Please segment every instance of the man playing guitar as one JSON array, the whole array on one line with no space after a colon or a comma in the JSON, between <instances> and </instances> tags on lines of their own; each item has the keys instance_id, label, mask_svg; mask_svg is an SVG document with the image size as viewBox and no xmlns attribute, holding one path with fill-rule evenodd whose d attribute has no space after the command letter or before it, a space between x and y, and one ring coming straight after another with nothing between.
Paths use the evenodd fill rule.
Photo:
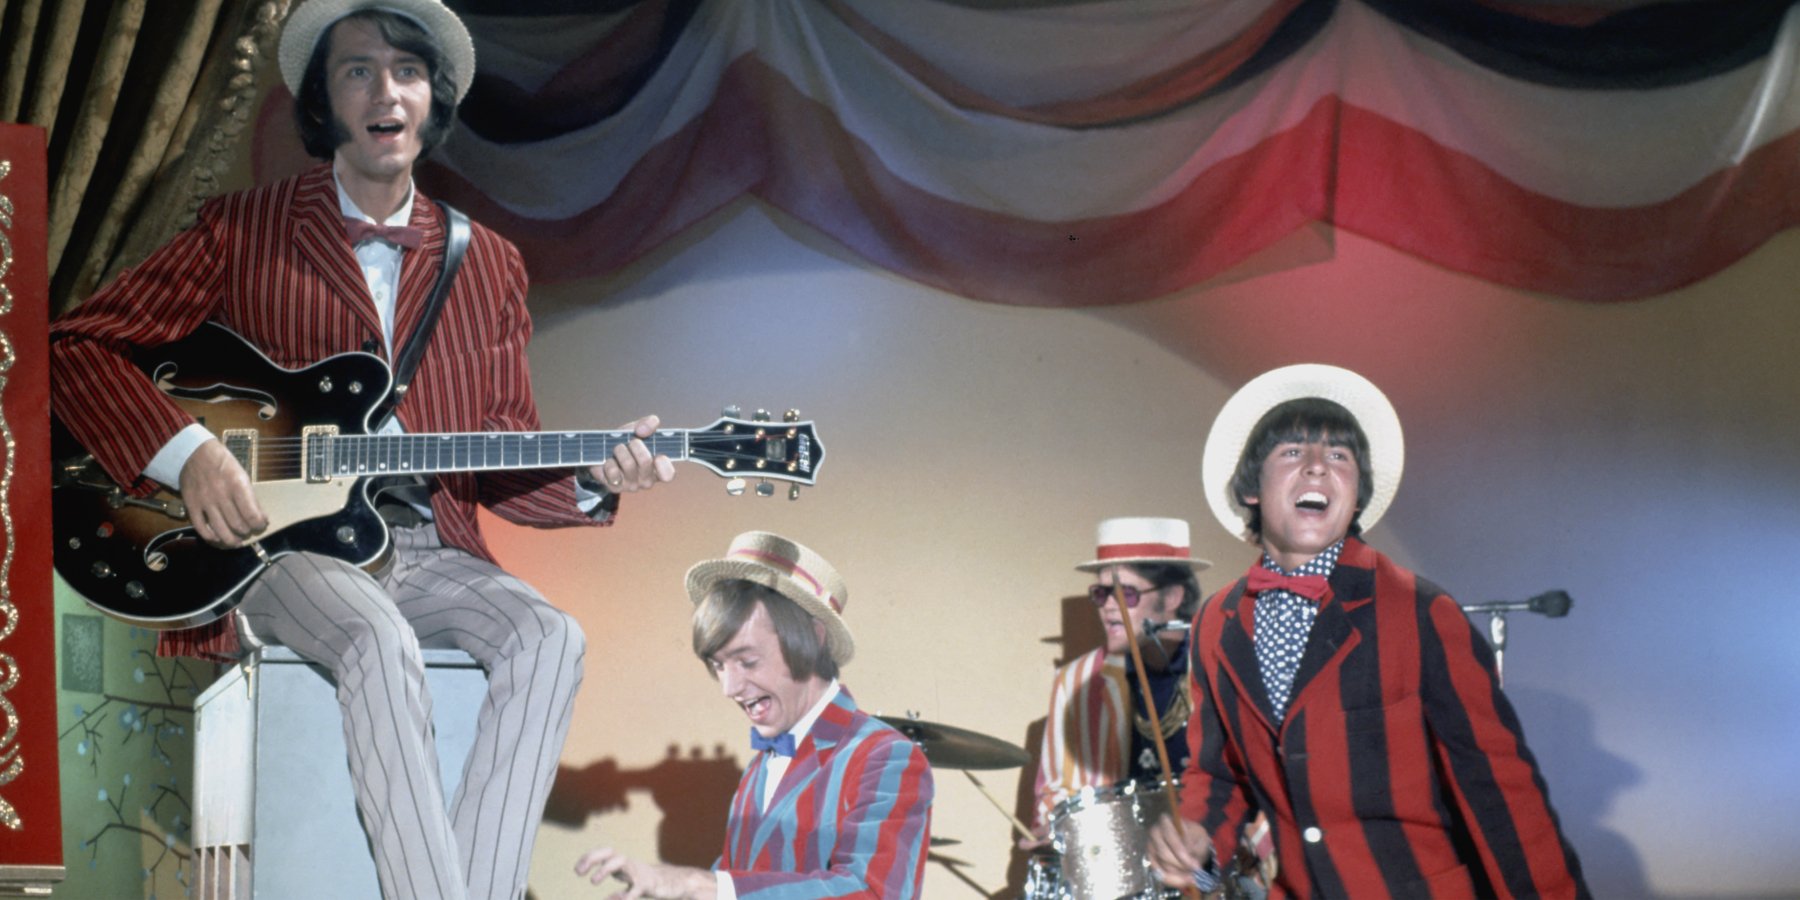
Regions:
<instances>
[{"instance_id":1,"label":"man playing guitar","mask_svg":"<svg viewBox=\"0 0 1800 900\"><path fill-rule=\"evenodd\" d=\"M279 60L308 152L328 162L292 178L210 201L191 226L52 328L53 404L62 423L130 498L176 487L194 534L216 548L254 546L270 520L240 459L133 364L134 352L182 339L209 321L229 327L281 367L300 368L352 350L396 359L417 331L429 340L388 427L413 432L518 432L538 429L525 350L531 331L522 258L509 242L474 224L433 328L425 312L455 228L413 185L414 164L447 136L473 75L475 49L464 26L439 0L313 0L296 6L283 30ZM477 503L510 521L545 527L610 524L620 495L672 479L671 461L634 439L619 444L604 463L581 468L440 474L421 481L392 510L392 558L374 574L335 556L301 551L274 556L242 592L235 613L200 629L164 633L163 649L226 658L237 655L239 627L287 646L329 670L338 688L357 799L385 897L519 897L524 891L532 846L582 673L583 635L574 620L495 564L479 529ZM463 648L490 673L476 738L454 798L441 795L420 646ZM650 415L627 426L641 439L655 434L659 419Z\"/></svg>"}]
</instances>

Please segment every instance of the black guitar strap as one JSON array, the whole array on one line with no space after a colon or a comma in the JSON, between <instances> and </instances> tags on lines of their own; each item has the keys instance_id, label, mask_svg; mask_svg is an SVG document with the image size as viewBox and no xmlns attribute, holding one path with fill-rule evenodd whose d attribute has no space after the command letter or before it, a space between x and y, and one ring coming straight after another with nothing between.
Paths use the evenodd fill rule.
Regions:
<instances>
[{"instance_id":1,"label":"black guitar strap","mask_svg":"<svg viewBox=\"0 0 1800 900\"><path fill-rule=\"evenodd\" d=\"M446 203L436 201L445 216L447 237L442 268L421 319L397 358L393 373L394 381L385 410L378 420L376 430L385 425L403 399L432 334L469 242L471 231L468 216Z\"/></svg>"}]
</instances>

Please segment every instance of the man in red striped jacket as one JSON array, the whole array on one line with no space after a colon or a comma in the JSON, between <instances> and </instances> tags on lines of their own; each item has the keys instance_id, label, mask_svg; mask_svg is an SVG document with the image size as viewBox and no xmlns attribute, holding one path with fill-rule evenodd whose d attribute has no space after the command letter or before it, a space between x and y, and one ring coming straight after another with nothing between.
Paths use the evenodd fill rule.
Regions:
<instances>
[{"instance_id":1,"label":"man in red striped jacket","mask_svg":"<svg viewBox=\"0 0 1800 900\"><path fill-rule=\"evenodd\" d=\"M130 361L133 349L170 343L211 321L234 329L280 367L299 368L351 350L393 359L417 328L446 252L446 226L411 180L415 161L446 137L474 74L474 47L464 24L438 0L310 0L294 9L282 31L280 62L307 150L330 164L204 205L195 224L52 327L53 403L60 418L117 483L142 496L162 485L178 488L196 534L219 548L251 544L271 521L244 469L214 435L164 396ZM327 668L339 688L353 784L384 897L521 897L530 854L581 677L584 638L574 620L496 565L477 524L478 503L513 522L545 527L606 524L619 495L672 478L672 465L633 439L600 467L436 476L396 508L392 562L376 575L319 552L280 555L242 591L239 612L200 634L178 634L164 646L226 659L238 652L238 624ZM523 262L511 243L474 224L468 248L393 425L409 433L534 431L539 428L524 350L531 334ZM466 649L490 674L470 756L453 799L442 796L420 645ZM632 425L640 437L656 428L655 416Z\"/></svg>"},{"instance_id":2,"label":"man in red striped jacket","mask_svg":"<svg viewBox=\"0 0 1800 900\"><path fill-rule=\"evenodd\" d=\"M848 601L848 587L832 566L807 547L767 532L747 532L735 538L724 558L697 563L687 574L687 590L696 606L692 630L694 651L751 723L752 756L732 801L724 852L712 870L645 863L602 847L579 858L575 870L598 884L613 876L630 885L624 897L666 900L774 900L921 897L934 785L924 752L895 729L859 710L836 676L854 653L853 639L840 614Z\"/></svg>"},{"instance_id":3,"label":"man in red striped jacket","mask_svg":"<svg viewBox=\"0 0 1800 900\"><path fill-rule=\"evenodd\" d=\"M1576 854L1563 837L1516 715L1500 689L1490 649L1451 597L1362 542L1360 528L1374 524L1393 497L1403 462L1401 427L1389 402L1368 380L1334 366L1302 365L1275 370L1251 381L1225 405L1209 437L1203 461L1203 487L1221 524L1261 546L1262 560L1205 604L1192 629L1195 708L1187 735L1193 758L1184 777L1179 820L1165 817L1151 830L1151 859L1167 885L1207 884L1209 857L1230 859L1243 821L1262 811L1273 824L1279 868L1271 894L1294 897L1578 897L1587 895Z\"/></svg>"}]
</instances>

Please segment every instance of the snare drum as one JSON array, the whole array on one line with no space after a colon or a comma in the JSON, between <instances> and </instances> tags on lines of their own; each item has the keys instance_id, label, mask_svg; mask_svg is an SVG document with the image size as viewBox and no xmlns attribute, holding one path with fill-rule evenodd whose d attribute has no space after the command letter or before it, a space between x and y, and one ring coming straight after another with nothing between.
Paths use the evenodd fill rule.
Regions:
<instances>
[{"instance_id":1,"label":"snare drum","mask_svg":"<svg viewBox=\"0 0 1800 900\"><path fill-rule=\"evenodd\" d=\"M1158 898L1174 894L1161 887L1152 873L1147 856L1149 826L1165 813L1172 813L1172 794L1163 784L1128 783L1121 786L1099 789L1087 788L1058 804L1052 811L1051 834L1062 861L1061 875L1065 896L1079 900L1118 900L1122 898Z\"/></svg>"}]
</instances>

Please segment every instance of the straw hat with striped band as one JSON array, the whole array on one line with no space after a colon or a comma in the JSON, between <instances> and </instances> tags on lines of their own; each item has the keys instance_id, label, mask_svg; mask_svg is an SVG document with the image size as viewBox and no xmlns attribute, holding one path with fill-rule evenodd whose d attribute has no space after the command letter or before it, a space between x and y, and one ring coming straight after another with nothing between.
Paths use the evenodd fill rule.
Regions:
<instances>
[{"instance_id":1,"label":"straw hat with striped band","mask_svg":"<svg viewBox=\"0 0 1800 900\"><path fill-rule=\"evenodd\" d=\"M307 65L319 41L337 21L352 13L368 10L388 11L410 18L434 36L443 48L456 85L456 102L460 103L471 85L475 69L475 49L468 31L458 16L438 0L308 0L292 11L284 25L278 49L278 60L284 81L291 94L298 96Z\"/></svg>"},{"instance_id":2,"label":"straw hat with striped band","mask_svg":"<svg viewBox=\"0 0 1800 900\"><path fill-rule=\"evenodd\" d=\"M1193 558L1190 551L1189 524L1183 519L1147 517L1122 517L1102 520L1097 527L1097 559L1076 566L1079 571L1093 572L1107 566L1121 564L1174 564L1191 566L1196 572L1207 568L1212 564L1207 560Z\"/></svg>"},{"instance_id":3,"label":"straw hat with striped band","mask_svg":"<svg viewBox=\"0 0 1800 900\"><path fill-rule=\"evenodd\" d=\"M697 563L686 573L686 586L692 602L698 605L718 582L733 580L745 580L771 589L792 600L825 626L827 647L833 661L842 666L854 656L854 643L851 633L841 616L848 599L847 585L834 568L820 556L803 545L770 532L750 531L734 537L724 558Z\"/></svg>"},{"instance_id":4,"label":"straw hat with striped band","mask_svg":"<svg viewBox=\"0 0 1800 900\"><path fill-rule=\"evenodd\" d=\"M1225 403L1212 427L1203 452L1202 473L1203 490L1214 515L1226 530L1250 542L1256 539L1249 531L1249 513L1232 494L1231 483L1252 431L1268 411L1287 401L1305 398L1321 398L1342 405L1359 423L1369 443L1372 492L1358 522L1365 531L1380 519L1396 493L1404 466L1404 439L1398 416L1385 395L1369 380L1344 368L1321 364L1297 364L1269 371L1249 381Z\"/></svg>"}]
</instances>

